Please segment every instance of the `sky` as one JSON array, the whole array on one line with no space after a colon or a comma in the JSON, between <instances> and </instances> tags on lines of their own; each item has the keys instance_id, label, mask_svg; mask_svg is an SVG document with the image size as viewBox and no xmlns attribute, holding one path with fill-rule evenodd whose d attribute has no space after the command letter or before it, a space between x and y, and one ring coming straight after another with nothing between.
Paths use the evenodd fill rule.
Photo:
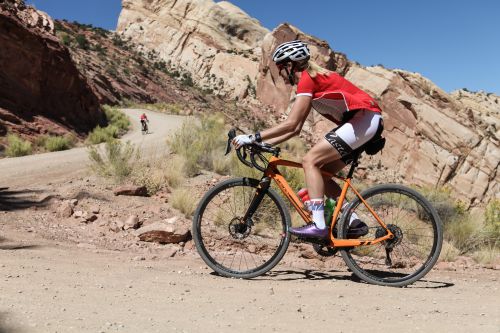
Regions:
<instances>
[{"instance_id":1,"label":"sky","mask_svg":"<svg viewBox=\"0 0 500 333\"><path fill-rule=\"evenodd\" d=\"M500 95L500 0L477 0L473 2L469 0L352 0L348 1L326 0L274 0L270 1L254 0L233 0L230 1L261 22L262 25L271 30L283 22L287 22L297 27L304 32L327 41L332 49L346 54L349 59L366 66L382 64L387 68L396 68L419 73L428 78L446 91L450 92L457 89L466 88L473 91L482 90ZM27 4L34 4L36 8L45 11L54 18L72 20L114 30L121 8L121 0L27 0Z\"/></svg>"}]
</instances>

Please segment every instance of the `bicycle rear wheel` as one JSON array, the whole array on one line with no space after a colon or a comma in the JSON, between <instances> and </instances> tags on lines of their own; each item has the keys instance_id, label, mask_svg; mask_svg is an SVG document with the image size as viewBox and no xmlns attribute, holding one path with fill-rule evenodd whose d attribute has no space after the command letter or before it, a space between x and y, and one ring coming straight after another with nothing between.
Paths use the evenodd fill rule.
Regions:
<instances>
[{"instance_id":1,"label":"bicycle rear wheel","mask_svg":"<svg viewBox=\"0 0 500 333\"><path fill-rule=\"evenodd\" d=\"M348 267L360 278L370 283L388 286L402 287L412 283L423 277L435 264L440 254L443 238L442 223L437 213L430 203L416 191L397 184L387 184L374 187L365 191L361 195L368 204L387 226L396 237L373 245L366 245L341 250L341 254ZM340 238L347 238L347 233L351 216L356 217L368 226L368 233L358 239L372 239L384 236L386 233L360 199L356 198L345 211L339 223Z\"/></svg>"},{"instance_id":2,"label":"bicycle rear wheel","mask_svg":"<svg viewBox=\"0 0 500 333\"><path fill-rule=\"evenodd\" d=\"M242 219L246 212L259 184L259 180L246 178L237 178L221 182L207 192L200 202L193 218L193 238L198 252L207 265L222 276L242 278L252 278L263 274L270 270L281 260L287 249L290 241L290 237L287 231L291 221L288 209L279 195L273 189L268 189L261 203L252 217L252 225L248 226Z\"/></svg>"}]
</instances>

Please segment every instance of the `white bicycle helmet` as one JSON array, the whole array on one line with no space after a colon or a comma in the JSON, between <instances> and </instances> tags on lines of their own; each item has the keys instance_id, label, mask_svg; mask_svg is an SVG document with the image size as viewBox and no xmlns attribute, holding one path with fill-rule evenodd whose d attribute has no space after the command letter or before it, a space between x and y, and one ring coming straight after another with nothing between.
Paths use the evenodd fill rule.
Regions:
<instances>
[{"instance_id":1,"label":"white bicycle helmet","mask_svg":"<svg viewBox=\"0 0 500 333\"><path fill-rule=\"evenodd\" d=\"M278 46L274 52L272 58L278 67L285 70L291 85L295 85L294 73L297 69L302 67L310 58L310 52L306 44L298 39L294 41L286 42ZM288 66L281 66L289 63L293 63L290 71L288 70Z\"/></svg>"},{"instance_id":2,"label":"white bicycle helmet","mask_svg":"<svg viewBox=\"0 0 500 333\"><path fill-rule=\"evenodd\" d=\"M300 62L309 60L310 56L310 52L306 44L299 40L292 41L283 43L277 47L272 57L273 61L277 64L282 64L290 62Z\"/></svg>"}]
</instances>

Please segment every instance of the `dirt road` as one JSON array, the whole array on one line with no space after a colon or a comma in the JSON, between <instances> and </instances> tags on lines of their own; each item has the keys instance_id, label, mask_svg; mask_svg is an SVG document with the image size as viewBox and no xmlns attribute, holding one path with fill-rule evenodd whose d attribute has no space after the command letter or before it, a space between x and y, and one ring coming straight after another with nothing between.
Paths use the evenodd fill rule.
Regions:
<instances>
[{"instance_id":1,"label":"dirt road","mask_svg":"<svg viewBox=\"0 0 500 333\"><path fill-rule=\"evenodd\" d=\"M77 220L58 221L51 210L34 209L15 212L0 212L0 333L78 332L318 332L326 330L336 332L500 332L500 271L481 268L460 269L452 272L434 270L422 280L407 288L399 289L368 285L357 280L346 268L313 270L307 260L293 265L290 260L291 252L269 275L253 280L227 279L214 275L194 252L182 252L171 259L162 254L163 248L143 256L125 247L120 251L104 250L85 242L77 243L49 240L37 231L54 228L54 235L64 232L77 235L79 229L96 230L92 237L99 238L100 226L78 224ZM87 153L83 148L69 151L0 161L2 186L22 186L55 182L51 188L59 187L57 180L85 171ZM173 117L149 112L153 134L144 136L135 130L125 138L149 148L164 141L166 134L181 123L182 117ZM140 110L128 110L132 118L137 119ZM128 199L133 207L140 205L132 199ZM116 234L115 238L126 237L123 232Z\"/></svg>"},{"instance_id":2,"label":"dirt road","mask_svg":"<svg viewBox=\"0 0 500 333\"><path fill-rule=\"evenodd\" d=\"M48 181L56 181L62 178L67 178L76 177L87 170L88 160L88 155L86 147L82 147L65 151L39 154L15 158L0 159L0 186L23 187L46 183ZM186 117L182 116L168 115L154 112L135 109L125 109L124 112L129 115L133 126L131 131L122 138L123 141L129 141L140 146L144 150L148 151L160 147L165 144L165 138L175 129L179 128ZM150 121L150 133L143 136L140 129L139 116L142 112L146 112Z\"/></svg>"},{"instance_id":3,"label":"dirt road","mask_svg":"<svg viewBox=\"0 0 500 333\"><path fill-rule=\"evenodd\" d=\"M268 332L318 332L326 329L336 332L385 332L389 331L412 332L500 332L499 271L431 272L424 280L408 288L399 289L367 285L358 281L347 271L311 271L301 268L292 268L280 265L268 276L253 280L228 279L216 276L195 256L184 256L162 260L139 260L128 253L74 248L11 234L10 240L0 243L0 325L0 332Z\"/></svg>"}]
</instances>

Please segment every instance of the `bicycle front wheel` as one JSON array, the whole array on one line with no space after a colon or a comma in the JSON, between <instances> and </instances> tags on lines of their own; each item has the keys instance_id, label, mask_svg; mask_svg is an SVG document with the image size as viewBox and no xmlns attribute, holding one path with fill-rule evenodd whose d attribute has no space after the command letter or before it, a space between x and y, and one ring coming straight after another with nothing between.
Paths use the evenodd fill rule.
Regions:
<instances>
[{"instance_id":1,"label":"bicycle front wheel","mask_svg":"<svg viewBox=\"0 0 500 333\"><path fill-rule=\"evenodd\" d=\"M210 268L224 276L242 278L252 278L264 274L275 266L285 254L291 237L287 231L291 221L288 209L279 195L273 190L269 188L253 216L250 223L242 220L256 191L259 181L255 179L246 178L228 179L220 183L207 192L200 202L193 218L193 238L197 249L201 257Z\"/></svg>"},{"instance_id":2,"label":"bicycle front wheel","mask_svg":"<svg viewBox=\"0 0 500 333\"><path fill-rule=\"evenodd\" d=\"M397 184L387 184L374 187L365 191L361 195L366 202L394 234L394 238L372 245L364 245L349 249L342 250L341 254L348 267L360 278L370 283L389 286L402 287L412 283L423 277L435 264L440 254L443 238L442 223L437 213L430 203L416 191ZM347 238L350 223L355 226L353 221L357 219L363 222L367 225L361 233L366 233L358 239L373 239L384 236L386 232L380 225L372 214L358 197L348 207L342 216L339 227L341 238Z\"/></svg>"}]
</instances>

